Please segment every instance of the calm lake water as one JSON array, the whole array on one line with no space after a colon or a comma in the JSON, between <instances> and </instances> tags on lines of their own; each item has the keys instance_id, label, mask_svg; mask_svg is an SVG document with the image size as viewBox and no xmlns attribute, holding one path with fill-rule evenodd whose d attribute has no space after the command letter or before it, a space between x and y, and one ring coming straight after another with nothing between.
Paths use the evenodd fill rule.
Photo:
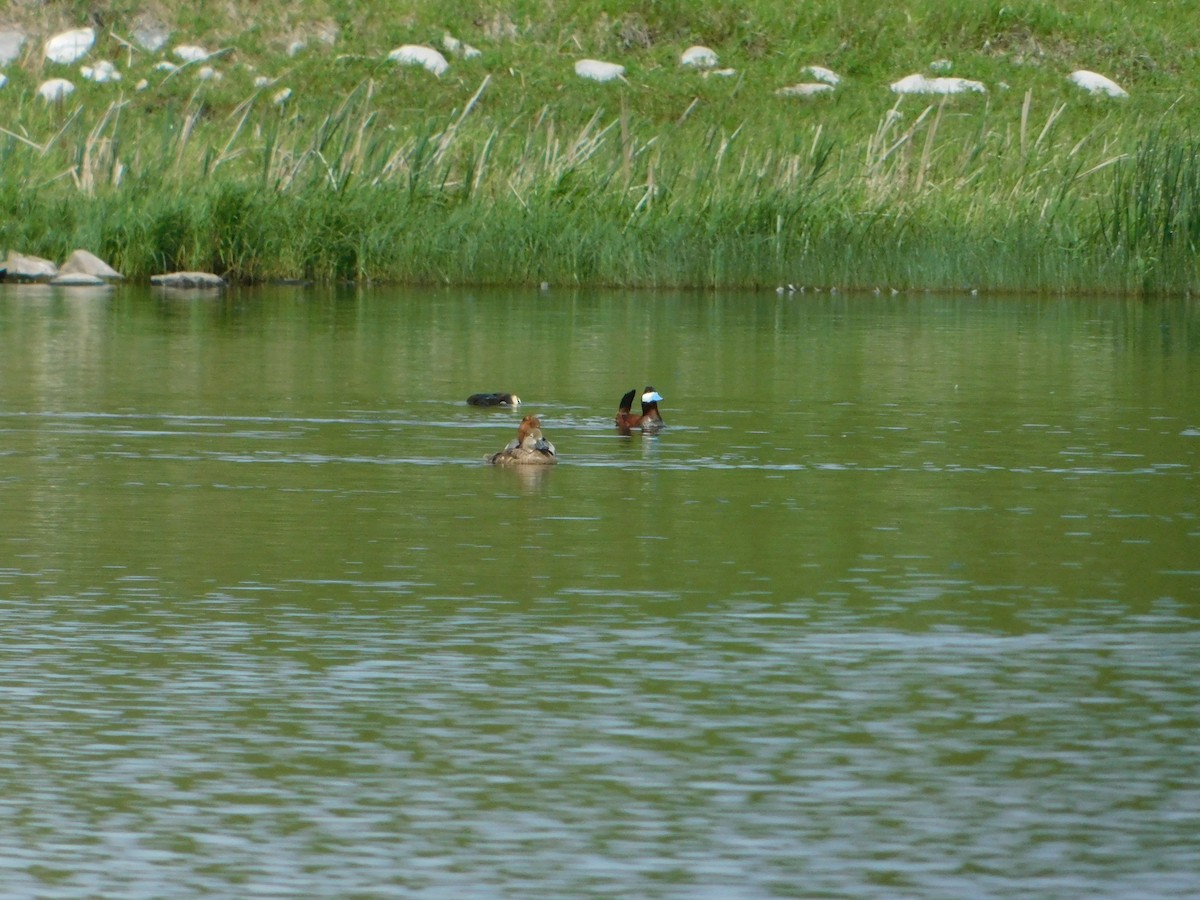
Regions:
<instances>
[{"instance_id":1,"label":"calm lake water","mask_svg":"<svg viewBox=\"0 0 1200 900\"><path fill-rule=\"evenodd\" d=\"M254 290L218 296L0 286L0 881L6 896L635 897L1111 897L1200 895L1200 308L1195 303L802 295ZM470 392L516 391L560 450L559 466L530 474L483 464L513 436L520 413L466 406ZM623 392L651 383L665 396L661 434L619 436L610 419Z\"/></svg>"}]
</instances>

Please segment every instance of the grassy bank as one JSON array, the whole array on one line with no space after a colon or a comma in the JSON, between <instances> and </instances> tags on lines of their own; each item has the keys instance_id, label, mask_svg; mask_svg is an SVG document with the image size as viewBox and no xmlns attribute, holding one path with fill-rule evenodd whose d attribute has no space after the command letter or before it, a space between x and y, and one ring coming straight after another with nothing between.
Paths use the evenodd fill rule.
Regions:
<instances>
[{"instance_id":1,"label":"grassy bank","mask_svg":"<svg viewBox=\"0 0 1200 900\"><path fill-rule=\"evenodd\" d=\"M667 286L814 286L850 289L948 289L1186 293L1200 288L1196 249L1200 236L1200 60L1191 46L1193 7L1166 1L1134 22L1123 4L922 2L892 11L865 2L747 3L736 9L694 9L692 3L535 2L488 4L463 1L383 13L384 4L254 4L250 25L204 5L175 14L132 3L52 4L13 18L34 38L0 90L0 246L60 259L77 245L91 249L134 278L172 269L207 269L238 279L363 279L445 283ZM120 84L92 84L41 57L41 38L59 27L85 24L97 7L103 27L89 59L112 59L124 72ZM196 63L170 74L153 68L165 54L138 51L129 38L134 21L151 13L173 31L168 47L193 42L224 53L206 63L223 77L200 82ZM984 81L988 92L940 98L894 96L886 85L937 60L951 60L953 74ZM482 50L477 58L454 57L442 78L386 61L387 51L403 43L439 44L446 31ZM832 96L807 101L777 95L811 64L829 66L844 78ZM713 47L736 75L706 78L677 64L680 50L696 42ZM1075 67L1103 71L1130 91L1127 100L1091 97L1065 81ZM625 80L601 85L576 78L572 62L583 57L611 59L627 67ZM34 94L40 81L70 75L79 89L63 102L47 104Z\"/></svg>"}]
</instances>

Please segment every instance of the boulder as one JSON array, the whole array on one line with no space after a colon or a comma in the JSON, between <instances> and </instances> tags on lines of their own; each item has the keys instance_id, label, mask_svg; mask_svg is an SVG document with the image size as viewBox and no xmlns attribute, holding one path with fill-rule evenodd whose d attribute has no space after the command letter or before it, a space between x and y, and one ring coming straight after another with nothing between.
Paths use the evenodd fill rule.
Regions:
<instances>
[{"instance_id":1,"label":"boulder","mask_svg":"<svg viewBox=\"0 0 1200 900\"><path fill-rule=\"evenodd\" d=\"M75 91L75 87L73 83L65 79L59 78L53 78L42 83L38 89L38 94L47 102L61 101Z\"/></svg>"},{"instance_id":2,"label":"boulder","mask_svg":"<svg viewBox=\"0 0 1200 900\"><path fill-rule=\"evenodd\" d=\"M795 84L777 89L776 94L782 96L789 96L809 98L830 94L834 91L834 87L828 83L818 82L808 82Z\"/></svg>"},{"instance_id":3,"label":"boulder","mask_svg":"<svg viewBox=\"0 0 1200 900\"><path fill-rule=\"evenodd\" d=\"M212 56L212 52L203 47L195 45L178 45L173 50L175 56L186 63L192 63L205 60Z\"/></svg>"},{"instance_id":4,"label":"boulder","mask_svg":"<svg viewBox=\"0 0 1200 900\"><path fill-rule=\"evenodd\" d=\"M420 66L440 77L448 70L449 64L443 55L434 48L423 45L404 45L395 49L388 54L388 59L402 65Z\"/></svg>"},{"instance_id":5,"label":"boulder","mask_svg":"<svg viewBox=\"0 0 1200 900\"><path fill-rule=\"evenodd\" d=\"M603 82L614 80L623 77L625 73L625 68L618 64L591 59L584 59L576 62L574 68L577 75L583 78Z\"/></svg>"},{"instance_id":6,"label":"boulder","mask_svg":"<svg viewBox=\"0 0 1200 900\"><path fill-rule=\"evenodd\" d=\"M82 66L80 71L84 78L99 83L104 83L122 80L122 75L112 62L106 60L98 62L95 66Z\"/></svg>"},{"instance_id":7,"label":"boulder","mask_svg":"<svg viewBox=\"0 0 1200 900\"><path fill-rule=\"evenodd\" d=\"M476 58L482 55L481 51L469 44L465 44L460 40L447 32L443 35L442 42L442 46L448 53L460 55L465 58Z\"/></svg>"},{"instance_id":8,"label":"boulder","mask_svg":"<svg viewBox=\"0 0 1200 900\"><path fill-rule=\"evenodd\" d=\"M83 274L93 276L105 280L118 280L124 278L121 274L89 251L81 249L76 249L63 264L59 271L63 274Z\"/></svg>"},{"instance_id":9,"label":"boulder","mask_svg":"<svg viewBox=\"0 0 1200 900\"><path fill-rule=\"evenodd\" d=\"M841 82L841 77L835 72L823 66L817 65L810 65L805 67L804 71L817 81L836 87Z\"/></svg>"},{"instance_id":10,"label":"boulder","mask_svg":"<svg viewBox=\"0 0 1200 900\"><path fill-rule=\"evenodd\" d=\"M23 254L10 250L4 265L7 270L7 279L15 281L46 281L58 274L58 269L52 261L39 257Z\"/></svg>"},{"instance_id":11,"label":"boulder","mask_svg":"<svg viewBox=\"0 0 1200 900\"><path fill-rule=\"evenodd\" d=\"M921 74L914 74L905 77L891 84L890 89L894 92L900 94L921 94L944 95L965 93L969 92L986 93L986 87L982 82L954 77L940 77L928 78Z\"/></svg>"},{"instance_id":12,"label":"boulder","mask_svg":"<svg viewBox=\"0 0 1200 900\"><path fill-rule=\"evenodd\" d=\"M70 64L81 58L90 51L95 41L95 32L91 27L72 30L60 33L47 40L44 51L47 59L60 64Z\"/></svg>"},{"instance_id":13,"label":"boulder","mask_svg":"<svg viewBox=\"0 0 1200 900\"><path fill-rule=\"evenodd\" d=\"M151 276L151 283L158 286L180 288L202 288L217 289L226 285L226 281L213 273L184 271Z\"/></svg>"},{"instance_id":14,"label":"boulder","mask_svg":"<svg viewBox=\"0 0 1200 900\"><path fill-rule=\"evenodd\" d=\"M708 47L701 45L693 45L682 52L680 61L682 65L703 68L713 68L717 66L719 59L717 54Z\"/></svg>"},{"instance_id":15,"label":"boulder","mask_svg":"<svg viewBox=\"0 0 1200 900\"><path fill-rule=\"evenodd\" d=\"M1128 98L1128 93L1120 85L1105 76L1089 70L1075 70L1068 77L1071 82L1093 94L1103 94L1111 97L1122 98Z\"/></svg>"}]
</instances>

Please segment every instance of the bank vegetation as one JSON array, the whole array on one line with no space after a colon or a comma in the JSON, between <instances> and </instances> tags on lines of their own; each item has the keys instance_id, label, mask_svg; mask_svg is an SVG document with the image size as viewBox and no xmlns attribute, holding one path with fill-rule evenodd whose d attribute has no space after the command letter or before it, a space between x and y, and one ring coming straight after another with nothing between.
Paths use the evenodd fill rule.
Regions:
<instances>
[{"instance_id":1,"label":"bank vegetation","mask_svg":"<svg viewBox=\"0 0 1200 900\"><path fill-rule=\"evenodd\" d=\"M752 3L699 11L691 3L546 2L371 5L340 14L332 3L252 4L184 15L152 10L172 33L162 53L140 51L129 35L145 4L51 4L16 17L32 38L0 93L0 247L57 258L84 246L133 278L176 269L209 270L237 280L361 280L436 283L949 290L1188 294L1200 287L1200 77L1190 3L1166 2L1135 23L1124 4L920 2L901 12L856 2ZM40 56L40 41L51 29L98 25L92 59L112 59L123 72L120 83L77 82L74 94L49 104L35 93L42 79L70 72ZM939 97L895 95L889 83L935 64L987 85L987 92ZM441 77L387 60L389 50L405 42L444 46L447 33L480 49L473 58L445 52L451 68ZM825 96L806 98L778 94L814 63L837 71L843 81ZM169 72L155 66L185 41L211 47L214 78L199 80L194 63ZM1080 66L1106 73L1130 92L1125 100L1090 95L1066 80ZM695 42L712 47L734 74L712 77L679 64L679 52ZM577 78L572 64L588 56L624 64L625 78L602 84Z\"/></svg>"}]
</instances>

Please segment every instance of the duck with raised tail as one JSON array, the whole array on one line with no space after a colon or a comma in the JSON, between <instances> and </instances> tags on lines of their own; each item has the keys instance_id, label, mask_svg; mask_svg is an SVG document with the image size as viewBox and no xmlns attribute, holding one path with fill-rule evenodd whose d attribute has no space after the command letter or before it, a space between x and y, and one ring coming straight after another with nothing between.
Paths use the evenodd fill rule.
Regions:
<instances>
[{"instance_id":1,"label":"duck with raised tail","mask_svg":"<svg viewBox=\"0 0 1200 900\"><path fill-rule=\"evenodd\" d=\"M664 423L657 404L664 399L652 386L647 385L641 394L641 414L632 413L633 400L637 394L636 389L630 391L621 399L615 422L618 428L624 431L639 427L645 430L658 430Z\"/></svg>"}]
</instances>

